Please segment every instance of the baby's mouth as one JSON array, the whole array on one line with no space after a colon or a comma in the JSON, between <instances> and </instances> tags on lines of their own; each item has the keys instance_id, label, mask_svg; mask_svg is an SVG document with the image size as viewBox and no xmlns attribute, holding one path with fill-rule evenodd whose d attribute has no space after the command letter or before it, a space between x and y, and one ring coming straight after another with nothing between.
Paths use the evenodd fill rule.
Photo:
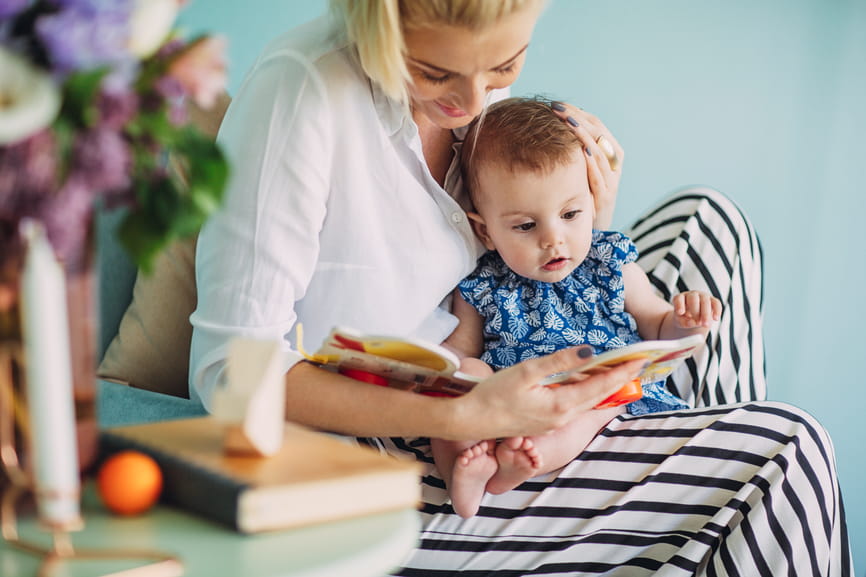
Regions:
<instances>
[{"instance_id":1,"label":"baby's mouth","mask_svg":"<svg viewBox=\"0 0 866 577\"><path fill-rule=\"evenodd\" d=\"M542 268L549 271L557 270L565 266L569 259L565 257L558 257L548 261Z\"/></svg>"}]
</instances>

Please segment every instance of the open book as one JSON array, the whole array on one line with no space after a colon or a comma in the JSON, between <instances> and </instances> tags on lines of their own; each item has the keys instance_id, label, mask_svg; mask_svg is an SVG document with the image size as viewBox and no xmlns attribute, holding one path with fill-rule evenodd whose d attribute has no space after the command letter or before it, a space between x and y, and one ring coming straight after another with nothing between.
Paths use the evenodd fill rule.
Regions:
<instances>
[{"instance_id":1,"label":"open book","mask_svg":"<svg viewBox=\"0 0 866 577\"><path fill-rule=\"evenodd\" d=\"M300 330L298 340L300 352L309 360L360 380L425 394L460 395L469 391L481 379L459 371L460 361L457 355L442 346L409 337L398 337L364 334L356 330L344 327L335 327L319 349L311 355L302 349ZM608 399L600 406L613 406L640 398L640 385L663 380L704 343L704 336L696 334L676 340L661 340L645 341L597 355L584 365L572 371L548 376L539 384L553 386L576 382L596 373L630 360L643 359L650 363L633 383L621 390L625 398Z\"/></svg>"}]
</instances>

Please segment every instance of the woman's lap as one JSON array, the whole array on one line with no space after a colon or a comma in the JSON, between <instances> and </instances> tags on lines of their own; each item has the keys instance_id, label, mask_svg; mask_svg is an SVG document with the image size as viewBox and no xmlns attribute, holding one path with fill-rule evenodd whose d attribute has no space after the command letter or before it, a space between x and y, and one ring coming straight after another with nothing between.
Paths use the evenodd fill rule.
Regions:
<instances>
[{"instance_id":1,"label":"woman's lap","mask_svg":"<svg viewBox=\"0 0 866 577\"><path fill-rule=\"evenodd\" d=\"M388 451L413 455L424 464L422 516L425 522L419 545L398 575L412 576L479 575L781 575L849 575L851 564L831 444L824 430L808 414L784 404L761 402L727 405L722 403L763 400L766 396L762 334L762 256L759 241L747 218L731 201L713 189L697 188L676 191L653 209L629 231L641 252L640 262L663 297L691 289L709 290L726 304L722 320L708 338L708 346L667 384L696 409L636 417L620 416L610 423L577 459L559 471L530 481L507 494L485 496L477 516L466 521L454 514L430 454L428 440L375 440Z\"/></svg>"},{"instance_id":2,"label":"woman's lap","mask_svg":"<svg viewBox=\"0 0 866 577\"><path fill-rule=\"evenodd\" d=\"M576 460L558 472L532 480L505 495L486 495L477 516L465 521L453 513L424 439L416 441L410 449L425 463L423 516L425 525L420 545L399 575L495 574L502 575L544 574L669 575L712 574L738 574L729 567L737 567L740 574L844 574L833 562L850 564L839 503L831 444L822 428L803 411L778 403L753 403L645 416L616 418Z\"/></svg>"}]
</instances>

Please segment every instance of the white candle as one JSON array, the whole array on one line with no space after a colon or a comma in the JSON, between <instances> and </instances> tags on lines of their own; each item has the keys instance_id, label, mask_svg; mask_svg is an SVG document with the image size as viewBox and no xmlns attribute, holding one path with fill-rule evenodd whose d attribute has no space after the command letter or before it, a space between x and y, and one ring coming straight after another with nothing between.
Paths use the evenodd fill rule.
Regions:
<instances>
[{"instance_id":1,"label":"white candle","mask_svg":"<svg viewBox=\"0 0 866 577\"><path fill-rule=\"evenodd\" d=\"M51 528L68 529L80 524L80 480L79 476L65 282L63 272L48 241L42 223L27 221L21 225L27 244L21 287L22 301L21 311L25 353L27 402L30 430L29 452L33 470L39 519Z\"/></svg>"}]
</instances>

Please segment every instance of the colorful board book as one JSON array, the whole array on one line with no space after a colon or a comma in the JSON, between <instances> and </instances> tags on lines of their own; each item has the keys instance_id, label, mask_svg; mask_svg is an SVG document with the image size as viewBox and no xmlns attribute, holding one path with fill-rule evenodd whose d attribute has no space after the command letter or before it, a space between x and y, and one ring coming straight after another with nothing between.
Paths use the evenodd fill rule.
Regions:
<instances>
[{"instance_id":1,"label":"colorful board book","mask_svg":"<svg viewBox=\"0 0 866 577\"><path fill-rule=\"evenodd\" d=\"M406 390L422 393L457 395L466 394L480 379L459 371L460 360L453 352L439 345L408 337L368 335L347 327L335 327L317 351L311 355L300 349L308 360L363 379L363 374L375 377L367 380ZM572 383L621 363L641 358L649 363L629 389L630 401L640 397L638 385L664 380L704 343L704 336L696 334L675 340L658 340L644 341L597 355L584 365L573 371L551 375L539 383L548 386Z\"/></svg>"},{"instance_id":2,"label":"colorful board book","mask_svg":"<svg viewBox=\"0 0 866 577\"><path fill-rule=\"evenodd\" d=\"M158 462L164 477L163 501L225 524L243 533L253 533L284 529L399 509L416 507L420 501L420 467L416 462L395 458L295 424L286 423L284 444L276 456L266 457L228 455L224 451L225 425L211 416L108 428L102 431L101 442L104 456L129 448L149 454Z\"/></svg>"}]
</instances>

